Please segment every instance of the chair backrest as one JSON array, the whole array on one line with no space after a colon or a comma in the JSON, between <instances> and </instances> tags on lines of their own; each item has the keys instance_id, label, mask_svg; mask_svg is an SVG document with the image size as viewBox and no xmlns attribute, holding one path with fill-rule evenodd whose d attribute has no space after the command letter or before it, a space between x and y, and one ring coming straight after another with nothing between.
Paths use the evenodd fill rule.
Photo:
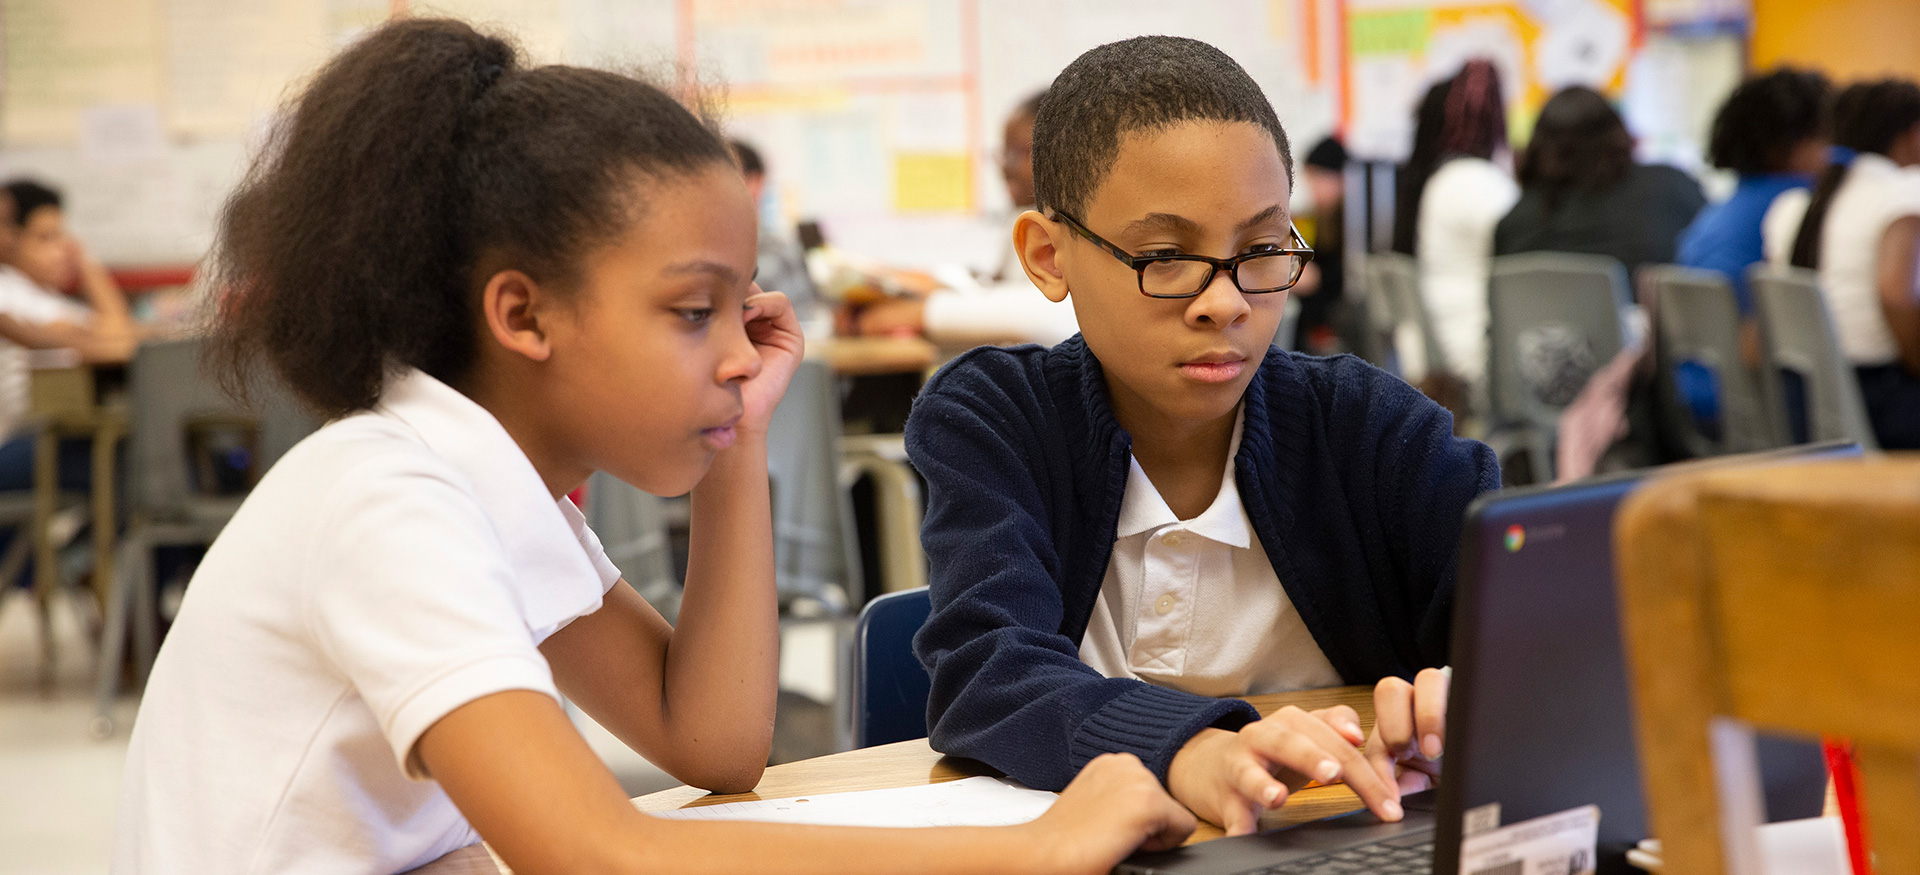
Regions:
<instances>
[{"instance_id":1,"label":"chair backrest","mask_svg":"<svg viewBox=\"0 0 1920 875\"><path fill-rule=\"evenodd\" d=\"M1640 276L1653 295L1652 307L1664 413L1690 456L1701 457L1752 452L1786 444L1784 413L1766 401L1756 376L1741 356L1739 312L1730 282L1719 272L1667 265L1645 267ZM1710 387L1718 413L1714 426L1705 429L1685 402L1680 384L1684 379L1703 379Z\"/></svg>"},{"instance_id":2,"label":"chair backrest","mask_svg":"<svg viewBox=\"0 0 1920 875\"><path fill-rule=\"evenodd\" d=\"M1620 353L1625 341L1624 314L1630 303L1624 265L1609 256L1566 253L1527 253L1494 258L1491 270L1489 296L1490 335L1488 372L1492 426L1523 425L1553 432L1561 414L1590 376Z\"/></svg>"},{"instance_id":3,"label":"chair backrest","mask_svg":"<svg viewBox=\"0 0 1920 875\"><path fill-rule=\"evenodd\" d=\"M1626 500L1615 537L1623 622L1637 707L1637 733L1653 830L1663 844L1664 871L1759 873L1756 827L1763 820L1752 753L1755 729L1807 737L1842 736L1856 744L1870 837L1882 872L1920 872L1920 671L1920 575L1920 455L1782 467L1703 470L1658 479Z\"/></svg>"},{"instance_id":4,"label":"chair backrest","mask_svg":"<svg viewBox=\"0 0 1920 875\"><path fill-rule=\"evenodd\" d=\"M1289 295L1283 307L1283 314L1272 343L1282 349L1291 351L1297 349L1299 341L1298 332L1300 316L1303 305L1297 297Z\"/></svg>"},{"instance_id":5,"label":"chair backrest","mask_svg":"<svg viewBox=\"0 0 1920 875\"><path fill-rule=\"evenodd\" d=\"M833 604L843 604L851 586L862 577L849 492L841 485L840 406L834 374L824 361L809 359L802 362L769 424L768 463L772 490L776 582L783 602L800 596L822 598Z\"/></svg>"},{"instance_id":6,"label":"chair backrest","mask_svg":"<svg viewBox=\"0 0 1920 875\"><path fill-rule=\"evenodd\" d=\"M1877 447L1853 368L1842 353L1815 274L1812 270L1761 264L1750 269L1748 275L1761 328L1765 366L1761 376L1768 397L1784 401L1788 393L1787 380L1795 380L1803 387L1808 441L1851 440L1871 450Z\"/></svg>"},{"instance_id":7,"label":"chair backrest","mask_svg":"<svg viewBox=\"0 0 1920 875\"><path fill-rule=\"evenodd\" d=\"M1364 262L1371 329L1394 337L1396 355L1400 357L1401 373L1411 373L1417 367L1425 373L1443 372L1446 367L1433 322L1419 291L1417 262L1413 257L1402 253L1388 251L1368 254Z\"/></svg>"},{"instance_id":8,"label":"chair backrest","mask_svg":"<svg viewBox=\"0 0 1920 875\"><path fill-rule=\"evenodd\" d=\"M856 625L852 664L853 716L853 747L862 748L927 736L926 713L931 679L912 651L912 639L930 615L930 596L926 587L881 595L863 607Z\"/></svg>"},{"instance_id":9,"label":"chair backrest","mask_svg":"<svg viewBox=\"0 0 1920 875\"><path fill-rule=\"evenodd\" d=\"M264 376L253 386L251 410L237 402L201 373L201 340L194 338L148 342L140 346L128 366L128 392L130 409L129 510L150 518L187 516L189 506L199 498L191 487L187 424L198 417L232 417L252 420L258 425L256 471L262 474L319 424L275 381Z\"/></svg>"},{"instance_id":10,"label":"chair backrest","mask_svg":"<svg viewBox=\"0 0 1920 875\"><path fill-rule=\"evenodd\" d=\"M599 538L608 557L621 571L623 578L671 620L674 615L670 608L679 587L672 560L672 551L665 500L636 488L605 472L596 472L589 478L584 513L590 527Z\"/></svg>"}]
</instances>

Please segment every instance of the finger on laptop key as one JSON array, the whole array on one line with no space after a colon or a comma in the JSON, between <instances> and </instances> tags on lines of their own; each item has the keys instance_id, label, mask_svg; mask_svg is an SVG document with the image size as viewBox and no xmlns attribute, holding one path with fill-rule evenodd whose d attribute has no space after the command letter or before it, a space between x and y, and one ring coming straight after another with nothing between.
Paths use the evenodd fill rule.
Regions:
<instances>
[{"instance_id":1,"label":"finger on laptop key","mask_svg":"<svg viewBox=\"0 0 1920 875\"><path fill-rule=\"evenodd\" d=\"M1420 752L1429 760L1437 760L1442 756L1445 733L1446 707L1450 684L1450 677L1440 669L1429 668L1418 673L1415 678L1413 696L1415 729L1418 734Z\"/></svg>"},{"instance_id":2,"label":"finger on laptop key","mask_svg":"<svg viewBox=\"0 0 1920 875\"><path fill-rule=\"evenodd\" d=\"M1277 711L1263 723L1272 723L1260 731L1260 751L1277 765L1322 781L1342 780L1377 815L1386 820L1398 820L1401 816L1398 788L1392 780L1383 778L1362 752L1325 721L1294 708Z\"/></svg>"}]
</instances>

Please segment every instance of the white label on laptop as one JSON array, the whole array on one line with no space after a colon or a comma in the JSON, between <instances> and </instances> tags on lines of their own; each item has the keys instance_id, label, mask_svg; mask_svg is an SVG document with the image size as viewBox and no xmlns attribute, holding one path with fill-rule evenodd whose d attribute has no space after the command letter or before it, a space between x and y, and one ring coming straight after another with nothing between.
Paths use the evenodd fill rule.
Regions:
<instances>
[{"instance_id":1,"label":"white label on laptop","mask_svg":"<svg viewBox=\"0 0 1920 875\"><path fill-rule=\"evenodd\" d=\"M1465 838L1462 843L1459 870L1467 875L1592 875L1595 870L1595 853L1600 812L1597 806L1590 805L1517 823Z\"/></svg>"},{"instance_id":2,"label":"white label on laptop","mask_svg":"<svg viewBox=\"0 0 1920 875\"><path fill-rule=\"evenodd\" d=\"M1500 825L1501 807L1497 801L1474 807L1463 814L1462 837L1472 837L1496 829Z\"/></svg>"}]
</instances>

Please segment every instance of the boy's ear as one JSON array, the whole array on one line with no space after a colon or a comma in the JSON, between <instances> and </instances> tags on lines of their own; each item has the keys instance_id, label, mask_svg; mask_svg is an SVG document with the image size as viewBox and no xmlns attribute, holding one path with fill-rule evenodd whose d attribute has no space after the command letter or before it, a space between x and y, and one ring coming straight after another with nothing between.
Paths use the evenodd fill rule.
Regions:
<instances>
[{"instance_id":1,"label":"boy's ear","mask_svg":"<svg viewBox=\"0 0 1920 875\"><path fill-rule=\"evenodd\" d=\"M541 324L541 317L551 312L551 293L527 275L517 270L507 270L494 274L488 281L483 293L483 314L491 337L502 347L535 362L547 361L552 352L546 327Z\"/></svg>"},{"instance_id":2,"label":"boy's ear","mask_svg":"<svg viewBox=\"0 0 1920 875\"><path fill-rule=\"evenodd\" d=\"M1037 211L1029 210L1017 217L1013 232L1014 245L1023 269L1033 284L1050 300L1057 303L1065 300L1070 292L1059 257L1059 244L1063 244L1071 231L1064 225L1049 219Z\"/></svg>"}]
</instances>

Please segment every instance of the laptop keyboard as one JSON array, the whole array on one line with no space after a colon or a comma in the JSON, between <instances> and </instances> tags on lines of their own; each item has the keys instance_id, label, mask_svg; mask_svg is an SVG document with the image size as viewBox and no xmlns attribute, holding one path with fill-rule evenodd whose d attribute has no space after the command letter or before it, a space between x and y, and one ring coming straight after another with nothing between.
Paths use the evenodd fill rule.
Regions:
<instances>
[{"instance_id":1,"label":"laptop keyboard","mask_svg":"<svg viewBox=\"0 0 1920 875\"><path fill-rule=\"evenodd\" d=\"M1432 872L1433 844L1430 838L1420 844L1409 846L1396 846L1383 843L1359 846L1308 858L1294 860L1274 866L1243 871L1237 875L1342 875L1346 873L1368 873L1372 875L1428 875Z\"/></svg>"}]
</instances>

